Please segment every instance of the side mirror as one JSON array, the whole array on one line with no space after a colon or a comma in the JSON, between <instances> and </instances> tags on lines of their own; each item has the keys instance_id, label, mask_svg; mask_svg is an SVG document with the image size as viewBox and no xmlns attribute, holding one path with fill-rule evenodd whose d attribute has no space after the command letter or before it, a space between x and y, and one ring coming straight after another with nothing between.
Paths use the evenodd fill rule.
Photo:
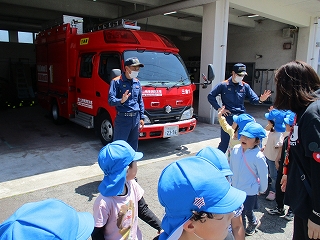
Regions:
<instances>
[{"instance_id":1,"label":"side mirror","mask_svg":"<svg viewBox=\"0 0 320 240\"><path fill-rule=\"evenodd\" d=\"M207 88L207 86L211 84L215 77L213 66L214 65L210 64L208 66L208 72L206 77L205 74L202 74L202 77L204 81L202 85L202 88Z\"/></svg>"},{"instance_id":2,"label":"side mirror","mask_svg":"<svg viewBox=\"0 0 320 240\"><path fill-rule=\"evenodd\" d=\"M208 66L208 73L207 77L208 75L208 80L210 83L214 80L215 76L213 66L214 65L210 64Z\"/></svg>"},{"instance_id":3,"label":"side mirror","mask_svg":"<svg viewBox=\"0 0 320 240\"><path fill-rule=\"evenodd\" d=\"M208 67L207 77L206 75L202 73L202 78L204 81L203 83L199 82L201 83L193 83L197 85L202 85L202 88L207 88L207 86L211 84L215 77L213 66L212 64L209 64Z\"/></svg>"}]
</instances>

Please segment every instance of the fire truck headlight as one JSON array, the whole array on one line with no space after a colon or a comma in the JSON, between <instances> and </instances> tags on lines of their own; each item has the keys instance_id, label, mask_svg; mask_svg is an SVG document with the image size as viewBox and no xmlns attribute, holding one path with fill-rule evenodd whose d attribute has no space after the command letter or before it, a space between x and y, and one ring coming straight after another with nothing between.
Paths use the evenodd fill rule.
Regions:
<instances>
[{"instance_id":1,"label":"fire truck headlight","mask_svg":"<svg viewBox=\"0 0 320 240\"><path fill-rule=\"evenodd\" d=\"M193 108L191 108L183 112L182 116L181 116L180 120L184 120L191 119L193 115Z\"/></svg>"},{"instance_id":2,"label":"fire truck headlight","mask_svg":"<svg viewBox=\"0 0 320 240\"><path fill-rule=\"evenodd\" d=\"M144 117L144 124L151 124L151 122L149 118L147 117L149 116L144 115L145 119Z\"/></svg>"}]
</instances>

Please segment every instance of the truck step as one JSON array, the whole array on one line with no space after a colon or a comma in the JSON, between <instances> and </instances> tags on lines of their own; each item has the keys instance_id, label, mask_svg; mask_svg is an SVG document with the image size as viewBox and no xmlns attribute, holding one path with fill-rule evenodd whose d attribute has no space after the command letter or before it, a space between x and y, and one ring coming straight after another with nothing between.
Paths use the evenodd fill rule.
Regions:
<instances>
[{"instance_id":1,"label":"truck step","mask_svg":"<svg viewBox=\"0 0 320 240\"><path fill-rule=\"evenodd\" d=\"M81 112L77 112L72 119L71 117L70 120L71 121L84 127L90 129L94 128L94 116Z\"/></svg>"}]
</instances>

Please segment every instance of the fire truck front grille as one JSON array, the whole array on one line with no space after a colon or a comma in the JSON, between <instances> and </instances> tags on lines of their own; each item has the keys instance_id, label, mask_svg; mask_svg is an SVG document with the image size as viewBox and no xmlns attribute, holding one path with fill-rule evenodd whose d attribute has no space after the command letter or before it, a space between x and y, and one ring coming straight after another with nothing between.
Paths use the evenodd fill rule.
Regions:
<instances>
[{"instance_id":1,"label":"fire truck front grille","mask_svg":"<svg viewBox=\"0 0 320 240\"><path fill-rule=\"evenodd\" d=\"M145 113L149 118L152 124L162 123L175 122L179 121L182 114L187 108L185 107L181 107L179 108L172 108L170 113L166 113L164 109L149 110L145 110Z\"/></svg>"}]
</instances>

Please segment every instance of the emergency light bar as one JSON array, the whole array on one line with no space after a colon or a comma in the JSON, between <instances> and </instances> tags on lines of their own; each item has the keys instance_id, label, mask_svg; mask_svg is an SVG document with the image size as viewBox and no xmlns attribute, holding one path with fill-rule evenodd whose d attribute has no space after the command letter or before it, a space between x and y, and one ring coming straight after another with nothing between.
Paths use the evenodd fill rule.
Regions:
<instances>
[{"instance_id":1,"label":"emergency light bar","mask_svg":"<svg viewBox=\"0 0 320 240\"><path fill-rule=\"evenodd\" d=\"M139 44L139 42L136 38L133 33L127 30L126 31L115 29L111 29L113 30L104 31L104 39L106 43L120 43L135 44Z\"/></svg>"}]
</instances>

